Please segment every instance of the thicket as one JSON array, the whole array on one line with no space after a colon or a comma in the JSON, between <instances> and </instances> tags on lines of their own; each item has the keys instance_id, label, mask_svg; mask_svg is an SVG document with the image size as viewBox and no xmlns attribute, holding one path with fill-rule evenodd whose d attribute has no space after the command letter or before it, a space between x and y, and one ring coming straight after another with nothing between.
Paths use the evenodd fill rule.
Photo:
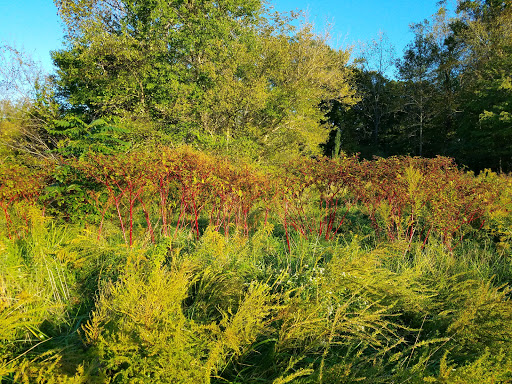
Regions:
<instances>
[{"instance_id":1,"label":"thicket","mask_svg":"<svg viewBox=\"0 0 512 384\"><path fill-rule=\"evenodd\" d=\"M185 148L111 155L91 154L54 163L25 166L4 163L0 175L0 201L3 213L0 219L0 376L2 382L53 383L257 383L340 383L344 382L391 383L401 382L482 383L509 382L512 378L512 328L510 236L512 182L509 177L487 171L477 175L460 170L449 158L426 159L406 157L369 160L347 157L335 159L298 157L277 168L258 167Z\"/></svg>"},{"instance_id":2,"label":"thicket","mask_svg":"<svg viewBox=\"0 0 512 384\"><path fill-rule=\"evenodd\" d=\"M58 72L44 79L17 49L2 47L1 80L22 96L5 95L0 107L0 382L43 383L426 383L502 383L512 381L511 229L512 179L488 170L475 174L458 167L452 159L434 154L453 153L474 169L510 169L510 151L494 145L506 143L509 133L510 1L458 1L457 17L448 21L442 7L434 24L416 24L414 41L399 64L400 81L387 81L381 68L348 66L349 51L329 48L327 40L291 15L272 14L261 1L61 0L55 2L67 29L65 48L52 54ZM362 152L362 156L401 153L432 155L431 159L410 156L364 159L344 153ZM385 65L382 45L372 48ZM332 158L319 156L330 131L331 139L323 148Z\"/></svg>"}]
</instances>

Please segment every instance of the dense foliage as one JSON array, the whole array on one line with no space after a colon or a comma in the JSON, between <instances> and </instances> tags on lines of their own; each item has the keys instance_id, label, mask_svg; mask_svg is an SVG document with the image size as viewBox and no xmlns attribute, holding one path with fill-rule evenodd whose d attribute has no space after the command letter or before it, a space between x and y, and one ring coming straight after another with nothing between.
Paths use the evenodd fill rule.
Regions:
<instances>
[{"instance_id":1,"label":"dense foliage","mask_svg":"<svg viewBox=\"0 0 512 384\"><path fill-rule=\"evenodd\" d=\"M510 301L512 180L488 171L477 176L459 170L450 159L393 158L368 161L350 157L336 159L299 157L276 169L256 167L184 148L114 155L98 154L64 161L57 170L51 164L31 168L4 163L0 188L1 217L0 274L0 376L3 382L119 383L194 382L270 383L413 382L504 382L512 377L512 306Z\"/></svg>"},{"instance_id":2,"label":"dense foliage","mask_svg":"<svg viewBox=\"0 0 512 384\"><path fill-rule=\"evenodd\" d=\"M512 178L501 171L511 171L511 1L458 1L456 17L449 19L443 7L433 20L414 25L415 38L396 64L382 34L352 66L347 51L334 49L297 15L272 14L261 1L125 0L60 0L55 3L67 29L65 49L52 53L57 73L45 78L19 50L0 45L0 86L12 90L0 102L0 383L391 383L502 383L512 381ZM387 78L394 63L399 71L396 79Z\"/></svg>"},{"instance_id":3,"label":"dense foliage","mask_svg":"<svg viewBox=\"0 0 512 384\"><path fill-rule=\"evenodd\" d=\"M476 171L488 168L510 172L512 168L511 147L511 102L512 3L508 1L483 0L475 1L459 0L457 4L455 16L449 17L447 7L443 5L431 19L413 25L414 39L406 48L401 59L397 60L395 76L390 76L389 53L389 43L382 37L375 41L368 53L364 54L354 79L361 100L350 111L337 103L329 113L328 120L337 127L332 133L326 149L327 154L335 153L336 139L340 143L340 147L349 153L360 153L365 157L407 154L432 157L439 155L449 156Z\"/></svg>"},{"instance_id":4,"label":"dense foliage","mask_svg":"<svg viewBox=\"0 0 512 384\"><path fill-rule=\"evenodd\" d=\"M285 156L291 153L318 153L318 145L326 140L329 131L321 122L322 112L317 106L322 100L335 100L349 106L353 101L353 93L348 81L350 74L347 68L348 52L329 48L324 38L313 33L311 26L304 24L298 28L291 26L295 19L265 11L260 1L235 1L72 1L56 1L60 14L68 27L67 48L52 53L57 68L56 95L66 109L65 114L77 116L86 123L101 118L127 130L125 138L134 144L174 143L188 143L200 148L220 151L259 160Z\"/></svg>"},{"instance_id":5,"label":"dense foliage","mask_svg":"<svg viewBox=\"0 0 512 384\"><path fill-rule=\"evenodd\" d=\"M6 97L0 103L3 142L20 152L47 158L56 152L75 157L89 150L106 153L162 144L172 146L187 144L199 149L263 163L278 163L296 154L337 156L342 152L370 159L375 155L449 156L476 172L486 169L509 172L512 168L510 130L512 11L510 1L458 1L454 15L443 2L433 18L411 25L415 36L398 61L394 57L392 47L383 33L349 62L349 50L339 50L328 47L329 35L318 35L300 15L271 13L260 0L246 1L196 2L192 1L62 0L55 3L67 29L65 48L51 53L57 70L54 75L44 78L33 63L14 48L0 46L0 86ZM17 102L11 97L13 92L24 95Z\"/></svg>"}]
</instances>

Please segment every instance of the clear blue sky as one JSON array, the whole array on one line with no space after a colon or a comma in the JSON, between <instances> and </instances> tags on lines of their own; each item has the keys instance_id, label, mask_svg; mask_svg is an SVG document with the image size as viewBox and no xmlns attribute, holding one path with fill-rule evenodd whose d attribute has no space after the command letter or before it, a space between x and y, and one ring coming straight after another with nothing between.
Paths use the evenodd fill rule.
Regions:
<instances>
[{"instance_id":1,"label":"clear blue sky","mask_svg":"<svg viewBox=\"0 0 512 384\"><path fill-rule=\"evenodd\" d=\"M385 32L395 47L397 55L400 56L406 44L411 41L412 35L409 31L409 24L413 22L419 22L431 16L437 9L435 0L355 0L271 0L277 11L286 11L298 9L306 11L319 30L323 30L326 21L334 25L332 45L336 48L341 48L356 44L360 41L367 41L377 37L379 31ZM51 71L52 67L49 52L61 48L63 39L63 27L58 17L56 8L52 0L0 0L0 44L6 43L23 49L37 60L41 61L47 71Z\"/></svg>"}]
</instances>

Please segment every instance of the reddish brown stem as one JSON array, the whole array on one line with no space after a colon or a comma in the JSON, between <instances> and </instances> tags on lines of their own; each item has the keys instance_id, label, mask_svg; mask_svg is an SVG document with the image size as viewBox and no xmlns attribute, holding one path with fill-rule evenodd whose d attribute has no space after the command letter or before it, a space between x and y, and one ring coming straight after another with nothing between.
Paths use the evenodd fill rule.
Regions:
<instances>
[{"instance_id":1,"label":"reddish brown stem","mask_svg":"<svg viewBox=\"0 0 512 384\"><path fill-rule=\"evenodd\" d=\"M151 222L149 216L149 214L141 197L139 197L139 201L141 204L142 209L146 219L147 227L148 225L148 230L150 234L152 243L155 243L154 231L153 230Z\"/></svg>"},{"instance_id":2,"label":"reddish brown stem","mask_svg":"<svg viewBox=\"0 0 512 384\"><path fill-rule=\"evenodd\" d=\"M9 239L12 239L11 232L11 226L12 222L11 221L10 216L7 210L7 206L2 202L0 202L0 205L2 208L3 209L6 220L7 232Z\"/></svg>"}]
</instances>

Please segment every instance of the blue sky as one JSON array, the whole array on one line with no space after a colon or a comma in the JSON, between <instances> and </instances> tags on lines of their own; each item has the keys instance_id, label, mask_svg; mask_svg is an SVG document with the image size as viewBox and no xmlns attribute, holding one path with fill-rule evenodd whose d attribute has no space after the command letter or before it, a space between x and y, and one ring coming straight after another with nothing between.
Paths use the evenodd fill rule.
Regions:
<instances>
[{"instance_id":1,"label":"blue sky","mask_svg":"<svg viewBox=\"0 0 512 384\"><path fill-rule=\"evenodd\" d=\"M315 1L301 0L272 0L273 5L277 11L287 11L299 9L306 11L319 30L323 30L326 22L333 24L331 45L335 48L342 48L357 44L361 41L367 41L377 37L379 31L385 32L399 56L408 42L412 40L412 35L409 31L409 23L418 22L428 18L437 11L436 0L360 0L356 1L348 0L319 0ZM0 0L0 45L5 43L21 48L36 60L41 61L46 71L51 71L52 67L49 52L61 48L63 39L63 27L58 17L56 8L52 0Z\"/></svg>"}]
</instances>

